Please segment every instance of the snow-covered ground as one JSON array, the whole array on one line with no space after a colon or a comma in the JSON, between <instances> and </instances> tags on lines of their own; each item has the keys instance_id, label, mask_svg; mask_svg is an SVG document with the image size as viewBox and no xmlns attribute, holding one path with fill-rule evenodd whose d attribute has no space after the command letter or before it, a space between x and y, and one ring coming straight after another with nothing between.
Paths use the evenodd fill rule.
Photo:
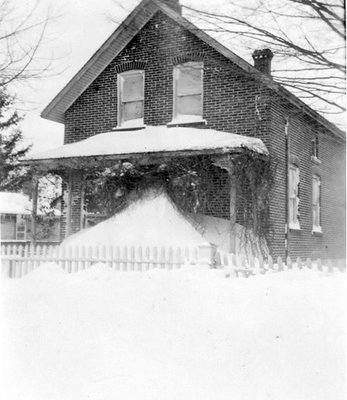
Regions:
<instances>
[{"instance_id":1,"label":"snow-covered ground","mask_svg":"<svg viewBox=\"0 0 347 400\"><path fill-rule=\"evenodd\" d=\"M115 272L100 264L82 272L66 275L54 265L47 265L36 270L23 279L2 281L2 315L3 319L2 352L2 399L13 400L119 400L123 399L160 400L254 400L331 400L344 399L345 363L345 278L343 274L330 275L312 271L290 271L249 278L226 279L222 270L207 270L196 267L173 271Z\"/></svg>"}]
</instances>

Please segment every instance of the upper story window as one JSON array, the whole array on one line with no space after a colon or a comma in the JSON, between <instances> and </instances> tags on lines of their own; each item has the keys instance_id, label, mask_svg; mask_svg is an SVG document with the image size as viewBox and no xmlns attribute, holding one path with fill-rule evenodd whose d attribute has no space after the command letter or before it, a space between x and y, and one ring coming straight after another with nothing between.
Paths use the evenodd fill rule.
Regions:
<instances>
[{"instance_id":1,"label":"upper story window","mask_svg":"<svg viewBox=\"0 0 347 400\"><path fill-rule=\"evenodd\" d=\"M316 137L316 138L312 140L312 154L310 154L318 159L319 158L318 155L318 137Z\"/></svg>"},{"instance_id":2,"label":"upper story window","mask_svg":"<svg viewBox=\"0 0 347 400\"><path fill-rule=\"evenodd\" d=\"M318 154L318 137L315 137L312 141L312 152L311 156L317 159L317 160L319 159Z\"/></svg>"},{"instance_id":3,"label":"upper story window","mask_svg":"<svg viewBox=\"0 0 347 400\"><path fill-rule=\"evenodd\" d=\"M319 159L319 144L318 137L315 137L315 139L313 139L311 143L312 143L312 147L311 160L317 164L320 164L321 162Z\"/></svg>"},{"instance_id":4,"label":"upper story window","mask_svg":"<svg viewBox=\"0 0 347 400\"><path fill-rule=\"evenodd\" d=\"M291 164L289 167L288 191L288 207L289 229L295 229L300 230L299 214L300 216L299 209L299 205L300 201L299 197L300 193L299 194L300 186L300 175L299 168L295 164Z\"/></svg>"},{"instance_id":5,"label":"upper story window","mask_svg":"<svg viewBox=\"0 0 347 400\"><path fill-rule=\"evenodd\" d=\"M312 209L313 223L313 227L312 231L322 233L321 222L321 180L319 176L317 175L313 175L312 186Z\"/></svg>"},{"instance_id":6,"label":"upper story window","mask_svg":"<svg viewBox=\"0 0 347 400\"><path fill-rule=\"evenodd\" d=\"M143 126L144 122L144 70L132 70L118 74L118 127L127 128Z\"/></svg>"},{"instance_id":7,"label":"upper story window","mask_svg":"<svg viewBox=\"0 0 347 400\"><path fill-rule=\"evenodd\" d=\"M185 123L202 121L203 111L203 62L188 62L174 67L174 103L173 122L182 123L187 122Z\"/></svg>"}]
</instances>

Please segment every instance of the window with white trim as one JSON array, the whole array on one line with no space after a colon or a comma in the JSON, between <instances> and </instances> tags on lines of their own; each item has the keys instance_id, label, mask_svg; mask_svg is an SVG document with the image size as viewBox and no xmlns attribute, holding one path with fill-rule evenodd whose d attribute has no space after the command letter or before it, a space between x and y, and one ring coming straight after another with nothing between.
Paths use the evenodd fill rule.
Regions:
<instances>
[{"instance_id":1,"label":"window with white trim","mask_svg":"<svg viewBox=\"0 0 347 400\"><path fill-rule=\"evenodd\" d=\"M202 121L203 111L203 62L187 62L185 63L174 67L174 101L173 122L183 123L188 122Z\"/></svg>"},{"instance_id":2,"label":"window with white trim","mask_svg":"<svg viewBox=\"0 0 347 400\"><path fill-rule=\"evenodd\" d=\"M318 151L318 137L314 137L316 138L312 140L312 157L314 157L318 159L319 159L318 154L319 156Z\"/></svg>"},{"instance_id":3,"label":"window with white trim","mask_svg":"<svg viewBox=\"0 0 347 400\"><path fill-rule=\"evenodd\" d=\"M144 122L144 70L131 70L133 71L128 71L118 74L118 127L127 128L143 126Z\"/></svg>"},{"instance_id":4,"label":"window with white trim","mask_svg":"<svg viewBox=\"0 0 347 400\"><path fill-rule=\"evenodd\" d=\"M299 168L293 164L289 166L288 192L288 207L289 229L300 229L299 212L299 205L300 201L299 197L300 183L300 175Z\"/></svg>"},{"instance_id":5,"label":"window with white trim","mask_svg":"<svg viewBox=\"0 0 347 400\"><path fill-rule=\"evenodd\" d=\"M321 178L317 175L313 175L312 186L312 208L313 226L312 231L321 233L322 232L321 223Z\"/></svg>"}]
</instances>

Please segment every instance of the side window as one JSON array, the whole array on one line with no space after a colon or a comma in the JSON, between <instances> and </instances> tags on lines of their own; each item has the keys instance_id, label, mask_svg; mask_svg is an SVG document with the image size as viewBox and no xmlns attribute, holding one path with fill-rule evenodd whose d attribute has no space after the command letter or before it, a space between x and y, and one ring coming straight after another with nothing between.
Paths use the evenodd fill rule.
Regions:
<instances>
[{"instance_id":1,"label":"side window","mask_svg":"<svg viewBox=\"0 0 347 400\"><path fill-rule=\"evenodd\" d=\"M288 194L288 206L289 228L292 229L300 229L299 214L299 205L300 201L299 197L300 193L299 194L300 184L300 177L299 168L293 164L289 166L289 171Z\"/></svg>"},{"instance_id":2,"label":"side window","mask_svg":"<svg viewBox=\"0 0 347 400\"><path fill-rule=\"evenodd\" d=\"M312 211L313 223L313 227L312 231L315 232L322 232L321 223L321 180L319 176L317 175L313 175L312 186Z\"/></svg>"},{"instance_id":3,"label":"side window","mask_svg":"<svg viewBox=\"0 0 347 400\"><path fill-rule=\"evenodd\" d=\"M202 120L203 112L203 62L188 62L174 67L174 100L173 121L178 122L192 122Z\"/></svg>"},{"instance_id":4,"label":"side window","mask_svg":"<svg viewBox=\"0 0 347 400\"><path fill-rule=\"evenodd\" d=\"M312 140L312 152L311 156L315 158L315 159L319 159L318 146L319 142L318 141L318 137L316 137L316 138Z\"/></svg>"},{"instance_id":5,"label":"side window","mask_svg":"<svg viewBox=\"0 0 347 400\"><path fill-rule=\"evenodd\" d=\"M134 71L129 71L118 74L118 127L135 127L142 126L144 122L144 71L140 70L132 70Z\"/></svg>"}]
</instances>

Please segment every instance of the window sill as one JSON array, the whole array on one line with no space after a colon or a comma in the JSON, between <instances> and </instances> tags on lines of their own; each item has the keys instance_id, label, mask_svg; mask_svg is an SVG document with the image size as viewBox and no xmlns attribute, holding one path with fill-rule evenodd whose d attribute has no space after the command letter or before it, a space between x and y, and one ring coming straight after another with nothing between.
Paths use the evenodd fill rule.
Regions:
<instances>
[{"instance_id":1,"label":"window sill","mask_svg":"<svg viewBox=\"0 0 347 400\"><path fill-rule=\"evenodd\" d=\"M166 125L169 127L187 125L199 125L204 124L202 125L207 125L207 121L204 119L200 119L184 120L176 119L178 120L173 120Z\"/></svg>"},{"instance_id":2,"label":"window sill","mask_svg":"<svg viewBox=\"0 0 347 400\"><path fill-rule=\"evenodd\" d=\"M322 236L323 234L321 227L315 227L312 231L312 235L315 236Z\"/></svg>"},{"instance_id":3,"label":"window sill","mask_svg":"<svg viewBox=\"0 0 347 400\"><path fill-rule=\"evenodd\" d=\"M289 225L289 231L292 232L301 232L301 228L300 225Z\"/></svg>"},{"instance_id":4,"label":"window sill","mask_svg":"<svg viewBox=\"0 0 347 400\"><path fill-rule=\"evenodd\" d=\"M311 156L311 160L314 164L321 165L322 161L320 160L315 156Z\"/></svg>"},{"instance_id":5,"label":"window sill","mask_svg":"<svg viewBox=\"0 0 347 400\"><path fill-rule=\"evenodd\" d=\"M112 131L128 131L137 130L141 130L146 128L146 125L140 125L138 126L119 126L112 128Z\"/></svg>"}]
</instances>

